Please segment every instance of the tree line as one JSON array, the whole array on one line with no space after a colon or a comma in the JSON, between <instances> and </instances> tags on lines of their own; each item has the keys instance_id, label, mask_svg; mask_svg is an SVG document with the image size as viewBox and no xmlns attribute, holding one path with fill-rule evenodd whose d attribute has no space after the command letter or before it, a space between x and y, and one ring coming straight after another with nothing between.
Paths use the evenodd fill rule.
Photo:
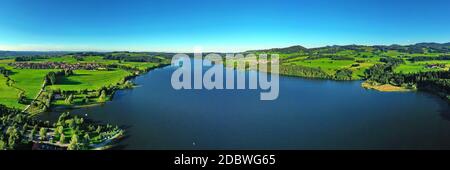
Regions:
<instances>
[{"instance_id":1,"label":"tree line","mask_svg":"<svg viewBox=\"0 0 450 170\"><path fill-rule=\"evenodd\" d=\"M50 58L50 56L40 55L36 55L32 56L23 56L15 57L15 61L18 62L29 61L33 61L37 59L46 59Z\"/></svg>"},{"instance_id":2,"label":"tree line","mask_svg":"<svg viewBox=\"0 0 450 170\"><path fill-rule=\"evenodd\" d=\"M365 74L368 80L373 81L384 84L390 84L398 86L409 87L415 86L418 90L423 90L432 92L442 97L449 99L450 95L450 71L443 70L441 71L433 71L413 73L406 74L402 73L395 73L394 68L398 65L399 61L397 60L385 60L388 62L384 64L377 64L366 70Z\"/></svg>"},{"instance_id":3,"label":"tree line","mask_svg":"<svg viewBox=\"0 0 450 170\"><path fill-rule=\"evenodd\" d=\"M281 65L283 66L279 68L280 70L280 74L290 76L294 76L311 78L328 79L332 78L324 71L319 68L308 67L296 65Z\"/></svg>"},{"instance_id":4,"label":"tree line","mask_svg":"<svg viewBox=\"0 0 450 170\"><path fill-rule=\"evenodd\" d=\"M8 77L11 73L11 71L3 67L0 67L0 75L1 73L4 77Z\"/></svg>"},{"instance_id":5,"label":"tree line","mask_svg":"<svg viewBox=\"0 0 450 170\"><path fill-rule=\"evenodd\" d=\"M74 74L73 70L69 69L64 69L66 70L55 71L57 72L51 71L48 73L47 74L44 79L45 83L45 85L53 85L57 83L58 79L62 77L66 77L70 76Z\"/></svg>"},{"instance_id":6,"label":"tree line","mask_svg":"<svg viewBox=\"0 0 450 170\"><path fill-rule=\"evenodd\" d=\"M130 62L151 62L158 63L162 62L162 59L159 58L154 56L138 55L137 56L133 55L120 54L116 55L108 54L110 55L105 55L103 58L107 60L116 60Z\"/></svg>"},{"instance_id":7,"label":"tree line","mask_svg":"<svg viewBox=\"0 0 450 170\"><path fill-rule=\"evenodd\" d=\"M450 55L441 55L436 57L428 56L419 56L408 58L408 60L412 62L425 61L440 60L450 60Z\"/></svg>"}]
</instances>

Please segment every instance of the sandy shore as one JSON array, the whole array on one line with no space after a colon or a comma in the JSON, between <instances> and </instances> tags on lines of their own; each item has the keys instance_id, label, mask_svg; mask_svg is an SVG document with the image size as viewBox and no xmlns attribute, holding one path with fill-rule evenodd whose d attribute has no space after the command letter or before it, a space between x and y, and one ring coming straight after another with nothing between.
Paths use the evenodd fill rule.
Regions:
<instances>
[{"instance_id":1,"label":"sandy shore","mask_svg":"<svg viewBox=\"0 0 450 170\"><path fill-rule=\"evenodd\" d=\"M412 89L408 89L403 87L396 86L388 84L380 84L366 81L361 84L362 87L368 89L372 89L384 92L400 92L413 91Z\"/></svg>"}]
</instances>

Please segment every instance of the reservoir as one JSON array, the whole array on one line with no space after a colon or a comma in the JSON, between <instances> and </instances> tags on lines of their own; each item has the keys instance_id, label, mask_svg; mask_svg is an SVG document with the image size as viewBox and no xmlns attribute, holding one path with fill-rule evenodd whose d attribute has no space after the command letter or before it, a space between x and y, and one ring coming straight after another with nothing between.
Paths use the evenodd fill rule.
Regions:
<instances>
[{"instance_id":1,"label":"reservoir","mask_svg":"<svg viewBox=\"0 0 450 170\"><path fill-rule=\"evenodd\" d=\"M422 92L382 92L361 88L361 81L343 81L317 80L280 76L279 93L278 99L269 101L260 101L260 90L174 90L171 85L171 77L176 68L172 66L157 69L138 77L133 81L139 86L133 89L117 91L113 100L100 106L71 110L71 113L96 121L118 125L125 128L127 136L119 142L119 149L450 149L450 107L447 102L433 95ZM44 113L40 117L47 120L56 120L58 113ZM235 71L239 74L247 74L243 71Z\"/></svg>"}]
</instances>

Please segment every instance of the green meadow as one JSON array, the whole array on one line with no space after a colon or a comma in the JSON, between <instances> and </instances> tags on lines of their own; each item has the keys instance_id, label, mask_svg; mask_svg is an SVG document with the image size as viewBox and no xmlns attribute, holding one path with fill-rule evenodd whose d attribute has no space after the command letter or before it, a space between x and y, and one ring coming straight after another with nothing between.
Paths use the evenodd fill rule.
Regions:
<instances>
[{"instance_id":1,"label":"green meadow","mask_svg":"<svg viewBox=\"0 0 450 170\"><path fill-rule=\"evenodd\" d=\"M12 75L9 77L15 81L13 86L24 91L25 95L28 99L32 99L36 97L36 96L39 92L44 82L44 77L50 72L56 70L52 69L14 69Z\"/></svg>"},{"instance_id":2,"label":"green meadow","mask_svg":"<svg viewBox=\"0 0 450 170\"><path fill-rule=\"evenodd\" d=\"M5 105L9 107L22 109L23 107L24 109L25 105L19 104L18 101L18 96L20 92L21 91L17 89L10 86L7 86L6 81L8 80L2 75L0 75L0 103Z\"/></svg>"},{"instance_id":3,"label":"green meadow","mask_svg":"<svg viewBox=\"0 0 450 170\"><path fill-rule=\"evenodd\" d=\"M83 53L55 56L44 56L34 57L28 56L17 62L38 63L42 64L49 63L84 64L95 63L100 64L100 68L93 70L74 69L70 76L58 76L54 84L46 84L43 92L38 96L39 92L43 87L47 75L51 72L58 72L63 69L37 69L17 68L11 64L16 62L14 57L5 58L0 60L0 66L10 71L9 76L11 86L7 86L7 77L0 75L0 103L12 108L24 109L29 104L32 106L27 109L27 112L34 115L44 111L53 105L58 106L85 105L89 105L110 100L115 89L127 88L131 85L124 82L125 78L135 74L144 72L161 64L156 62L146 62L141 60L155 58L165 63L168 63L167 59L159 56L150 56L144 53L134 53L120 52L118 53L110 53L111 56L119 56L124 58L105 59L105 55L87 55ZM54 90L61 92L66 91L78 92L83 91L89 91L86 93L77 93L73 94L73 100L69 103L65 100L69 97L64 95L64 99L51 100ZM20 92L24 92L25 97L28 102L25 104L18 104ZM108 93L105 97L101 98L99 89L108 88ZM124 61L129 60L129 57L137 61ZM109 66L112 68L102 69Z\"/></svg>"},{"instance_id":4,"label":"green meadow","mask_svg":"<svg viewBox=\"0 0 450 170\"><path fill-rule=\"evenodd\" d=\"M131 75L131 73L127 71L118 69L117 70L109 71L87 70L75 70L73 75L68 77L64 77L57 81L58 82L54 85L49 86L49 88L54 89L59 89L64 91L67 90L95 90L111 85L115 85L122 82L124 77Z\"/></svg>"},{"instance_id":5,"label":"green meadow","mask_svg":"<svg viewBox=\"0 0 450 170\"><path fill-rule=\"evenodd\" d=\"M382 50L378 47L368 46L351 46L334 46L311 49L307 49L297 46L279 49L275 49L252 51L258 55L262 53L275 54L279 55L281 65L280 68L287 67L291 68L297 66L303 69L308 68L315 69L315 71L320 70L330 77L334 77L338 71L343 69L351 71L351 79L354 80L362 79L366 78L366 70L377 64L386 64L381 60L384 58L392 58L400 60L404 62L399 64L394 69L395 73L414 73L434 71L449 70L450 64L450 60L443 60L436 57L448 55L448 53L436 52L429 52L433 50L426 48L421 48L422 52L411 52L410 47L397 47L400 49L394 49ZM301 77L310 77L319 78L323 76L315 77L321 74L304 74L306 73L291 69L280 73L285 75L294 76L297 74ZM430 61L418 61L414 62L408 61L416 57L429 57ZM434 64L444 64L446 67L429 67ZM385 46L387 48L393 48L395 47Z\"/></svg>"},{"instance_id":6,"label":"green meadow","mask_svg":"<svg viewBox=\"0 0 450 170\"><path fill-rule=\"evenodd\" d=\"M41 88L48 73L61 71L61 69L22 69L14 67L10 64L16 62L14 58L8 58L0 60L0 66L11 71L9 77L12 81L12 86L7 86L5 77L0 77L0 104L4 104L10 107L25 108L24 104L18 104L18 94L23 91L27 100L31 101L35 99L40 102L30 109L35 113L47 109L48 105L64 106L79 105L91 105L109 100L117 89L132 87L132 83L124 82L125 78L135 74L144 72L148 70L170 62L169 57L161 53L110 52L112 53L77 53L54 56L41 56L35 57L27 56L18 62L38 63L43 64L53 62L71 64L88 64L95 63L101 65L94 70L74 69L72 74L58 77L54 84L47 84L45 92L36 98ZM263 50L249 51L245 53L262 54L277 54L279 57L280 75L339 80L360 80L369 78L367 71L371 69L376 65L386 65L396 62L392 69L384 71L400 74L420 73L424 72L450 70L450 60L444 56L449 56L448 47L424 44L406 46L360 46L356 45L342 46L331 46L309 49L299 46ZM73 94L63 94L59 99L51 101L52 92L70 92ZM101 95L103 90L107 91L107 95ZM66 100L72 95L70 102Z\"/></svg>"},{"instance_id":7,"label":"green meadow","mask_svg":"<svg viewBox=\"0 0 450 170\"><path fill-rule=\"evenodd\" d=\"M437 60L435 61L429 61L413 62L415 63L409 62L409 61L404 64L402 64L395 68L395 72L398 73L414 73L430 71L449 70L450 66L450 61L444 60ZM445 68L428 68L427 65L431 65L433 64L445 64Z\"/></svg>"}]
</instances>

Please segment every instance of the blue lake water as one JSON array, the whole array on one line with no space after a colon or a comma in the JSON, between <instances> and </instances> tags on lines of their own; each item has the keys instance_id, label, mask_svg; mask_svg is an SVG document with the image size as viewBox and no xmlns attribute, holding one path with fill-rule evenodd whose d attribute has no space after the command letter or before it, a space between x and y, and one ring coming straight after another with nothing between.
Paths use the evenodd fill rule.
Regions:
<instances>
[{"instance_id":1,"label":"blue lake water","mask_svg":"<svg viewBox=\"0 0 450 170\"><path fill-rule=\"evenodd\" d=\"M116 124L126 128L127 137L119 143L122 149L450 149L450 107L446 102L435 96L424 92L380 92L361 88L360 81L340 81L316 80L288 77L280 77L279 99L271 101L259 101L260 91L256 90L174 90L171 85L171 75L176 68L171 66L154 70L133 80L139 87L129 90L117 91L114 100L102 106L72 110L72 114L86 115L90 119L107 123ZM45 113L41 118L53 120L59 116L55 113Z\"/></svg>"}]
</instances>

